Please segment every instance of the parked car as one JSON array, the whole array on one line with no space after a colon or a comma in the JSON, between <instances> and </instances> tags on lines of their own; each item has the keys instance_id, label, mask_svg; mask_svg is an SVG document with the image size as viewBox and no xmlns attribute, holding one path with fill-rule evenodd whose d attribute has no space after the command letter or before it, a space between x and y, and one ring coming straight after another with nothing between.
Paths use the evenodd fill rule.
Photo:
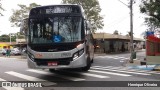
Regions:
<instances>
[{"instance_id":1,"label":"parked car","mask_svg":"<svg viewBox=\"0 0 160 90\"><path fill-rule=\"evenodd\" d=\"M2 49L2 55L6 55L6 49Z\"/></svg>"},{"instance_id":2,"label":"parked car","mask_svg":"<svg viewBox=\"0 0 160 90\"><path fill-rule=\"evenodd\" d=\"M11 54L14 55L21 55L21 53L19 49L15 48L11 49Z\"/></svg>"}]
</instances>

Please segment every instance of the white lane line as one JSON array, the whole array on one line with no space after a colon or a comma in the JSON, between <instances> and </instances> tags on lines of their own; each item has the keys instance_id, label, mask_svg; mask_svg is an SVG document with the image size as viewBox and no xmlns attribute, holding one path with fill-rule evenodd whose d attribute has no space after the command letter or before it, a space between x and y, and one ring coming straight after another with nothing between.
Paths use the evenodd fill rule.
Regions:
<instances>
[{"instance_id":1,"label":"white lane line","mask_svg":"<svg viewBox=\"0 0 160 90\"><path fill-rule=\"evenodd\" d=\"M119 58L126 59L130 59L125 57L113 56L118 58L121 59Z\"/></svg>"},{"instance_id":2,"label":"white lane line","mask_svg":"<svg viewBox=\"0 0 160 90\"><path fill-rule=\"evenodd\" d=\"M126 60L130 58L116 56L98 56L98 58L110 58L115 59Z\"/></svg>"},{"instance_id":3,"label":"white lane line","mask_svg":"<svg viewBox=\"0 0 160 90\"><path fill-rule=\"evenodd\" d=\"M123 76L131 76L133 75L125 74L116 73L104 71L90 70L88 71L92 72L101 73L114 75Z\"/></svg>"},{"instance_id":4,"label":"white lane line","mask_svg":"<svg viewBox=\"0 0 160 90\"><path fill-rule=\"evenodd\" d=\"M49 75L61 78L67 79L73 81L84 81L85 79L73 77L62 75L54 73L52 73L44 71L38 70L31 69L27 70L27 71L31 72L45 75Z\"/></svg>"},{"instance_id":5,"label":"white lane line","mask_svg":"<svg viewBox=\"0 0 160 90\"><path fill-rule=\"evenodd\" d=\"M0 57L0 59L16 59L18 58L14 58L4 57Z\"/></svg>"},{"instance_id":6,"label":"white lane line","mask_svg":"<svg viewBox=\"0 0 160 90\"><path fill-rule=\"evenodd\" d=\"M97 56L97 58L111 58L111 56Z\"/></svg>"},{"instance_id":7,"label":"white lane line","mask_svg":"<svg viewBox=\"0 0 160 90\"><path fill-rule=\"evenodd\" d=\"M94 66L91 68L105 68L112 69L125 70L131 70L129 68L121 66L120 67L108 66Z\"/></svg>"},{"instance_id":8,"label":"white lane line","mask_svg":"<svg viewBox=\"0 0 160 90\"><path fill-rule=\"evenodd\" d=\"M7 81L5 80L1 78L0 77L0 81Z\"/></svg>"},{"instance_id":9,"label":"white lane line","mask_svg":"<svg viewBox=\"0 0 160 90\"><path fill-rule=\"evenodd\" d=\"M18 87L9 87L5 86L7 87L3 86L1 87L7 90L26 90L24 88ZM7 81L1 78L0 77L0 81L3 82L3 81L6 82L7 82Z\"/></svg>"},{"instance_id":10,"label":"white lane line","mask_svg":"<svg viewBox=\"0 0 160 90\"><path fill-rule=\"evenodd\" d=\"M111 78L108 76L100 75L88 73L79 72L75 72L63 71L64 72L73 73L74 74L78 74L82 75L87 76L98 78Z\"/></svg>"},{"instance_id":11,"label":"white lane line","mask_svg":"<svg viewBox=\"0 0 160 90\"><path fill-rule=\"evenodd\" d=\"M160 74L159 72L146 70L132 69L124 67L120 67L108 66L103 67L103 66L93 66L93 68L96 67L95 68L99 67L97 68L110 69L114 70L112 69L116 70L120 70L125 71L123 70L127 71L126 70L128 71L135 72L145 73L156 74Z\"/></svg>"},{"instance_id":12,"label":"white lane line","mask_svg":"<svg viewBox=\"0 0 160 90\"><path fill-rule=\"evenodd\" d=\"M24 79L30 81L43 81L41 83L43 84L41 85L47 86L52 85L56 85L56 83L45 80L34 77L27 75L26 75L12 71L7 71L9 72L4 72L6 73L13 76Z\"/></svg>"},{"instance_id":13,"label":"white lane line","mask_svg":"<svg viewBox=\"0 0 160 90\"><path fill-rule=\"evenodd\" d=\"M116 69L127 68L122 66L117 67L113 66L92 66L92 68L111 68L109 69L116 68Z\"/></svg>"},{"instance_id":14,"label":"white lane line","mask_svg":"<svg viewBox=\"0 0 160 90\"><path fill-rule=\"evenodd\" d=\"M93 77L100 78L111 78L109 76L97 75L97 74L85 73L80 73L80 74Z\"/></svg>"},{"instance_id":15,"label":"white lane line","mask_svg":"<svg viewBox=\"0 0 160 90\"><path fill-rule=\"evenodd\" d=\"M93 68L91 69L102 70L113 71L118 72L129 73L133 74L146 75L150 75L152 74L142 73L134 72L126 71L122 71L111 69L99 68Z\"/></svg>"}]
</instances>

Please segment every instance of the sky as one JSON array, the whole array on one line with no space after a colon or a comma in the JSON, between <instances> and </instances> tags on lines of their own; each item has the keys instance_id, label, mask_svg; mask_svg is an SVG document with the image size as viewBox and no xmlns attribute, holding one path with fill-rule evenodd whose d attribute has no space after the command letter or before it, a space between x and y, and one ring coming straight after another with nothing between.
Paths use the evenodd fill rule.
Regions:
<instances>
[{"instance_id":1,"label":"sky","mask_svg":"<svg viewBox=\"0 0 160 90\"><path fill-rule=\"evenodd\" d=\"M129 5L129 0L121 0L123 3L122 4L119 0L98 0L100 4L100 6L102 10L100 14L104 17L104 25L103 29L99 30L96 31L99 32L104 33L102 32L108 33L112 33L116 30L123 35L126 35L129 30L130 32L130 11L128 7L126 6ZM19 32L20 29L16 27L11 27L11 22L10 24L9 17L13 14L12 9L18 9L17 3L18 4L23 4L29 6L30 3L36 3L41 5L45 5L60 4L61 2L61 0L1 0L2 6L5 10L5 11L1 12L5 15L1 17L0 18L0 35L5 34L14 33ZM140 13L139 9L139 5L141 0L134 0L136 1L134 5L133 6L133 32L135 37L142 37L141 35L147 28L147 27L144 23L144 17L146 17L146 16ZM125 5L124 6L124 2L127 5Z\"/></svg>"}]
</instances>

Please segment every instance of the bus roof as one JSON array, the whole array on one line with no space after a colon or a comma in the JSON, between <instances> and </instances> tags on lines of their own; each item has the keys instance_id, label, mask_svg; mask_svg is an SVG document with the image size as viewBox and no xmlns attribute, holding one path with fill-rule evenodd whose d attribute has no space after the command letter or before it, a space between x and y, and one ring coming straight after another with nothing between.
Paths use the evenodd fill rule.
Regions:
<instances>
[{"instance_id":1,"label":"bus roof","mask_svg":"<svg viewBox=\"0 0 160 90\"><path fill-rule=\"evenodd\" d=\"M33 8L30 10L29 17L31 16L44 15L50 15L57 14L66 15L64 14L69 15L78 15L79 17L79 15L85 18L86 17L83 9L81 5L73 4L56 4L54 5L40 6Z\"/></svg>"},{"instance_id":2,"label":"bus roof","mask_svg":"<svg viewBox=\"0 0 160 90\"><path fill-rule=\"evenodd\" d=\"M31 9L31 11L36 9L49 8L60 7L64 7L62 6L67 7L74 7L75 9L75 7L79 9L80 11L78 12L83 13L84 11L81 5L73 4L56 4L54 5L50 5L42 6L38 6Z\"/></svg>"},{"instance_id":3,"label":"bus roof","mask_svg":"<svg viewBox=\"0 0 160 90\"><path fill-rule=\"evenodd\" d=\"M57 6L77 6L81 7L81 5L75 4L53 4L55 5L50 5L38 6L31 9L44 7Z\"/></svg>"}]
</instances>

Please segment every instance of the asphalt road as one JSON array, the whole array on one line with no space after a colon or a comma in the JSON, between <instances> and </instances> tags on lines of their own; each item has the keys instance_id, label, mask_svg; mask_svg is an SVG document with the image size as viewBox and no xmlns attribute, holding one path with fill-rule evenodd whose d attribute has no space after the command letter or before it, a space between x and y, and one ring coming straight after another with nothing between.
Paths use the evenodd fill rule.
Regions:
<instances>
[{"instance_id":1,"label":"asphalt road","mask_svg":"<svg viewBox=\"0 0 160 90\"><path fill-rule=\"evenodd\" d=\"M81 72L77 70L59 70L54 73L51 73L47 70L34 70L30 69L27 67L27 63L25 59L8 58L0 57L0 81L12 81L16 83L19 83L15 81L18 81L24 84L29 82L33 85L33 82L37 82L37 86L42 86L43 88L38 87L34 88L30 88L22 87L24 88L19 87L13 88L5 87L1 87L0 90L76 90L125 90L136 90L140 89L145 90L159 90L159 88L155 86L156 87L144 87L134 88L139 86L131 87L126 87L131 83L139 83L139 85L146 83L154 83L160 86L160 82L148 82L151 81L160 81L160 72L154 71L149 71L133 69L128 68L123 66L122 61L124 61L128 59L130 55L129 53L124 53L126 54L118 54L100 55L100 56L96 54L94 59L94 63L92 65L91 69L87 72ZM137 58L142 59L144 58L145 54L145 52L138 52L137 54ZM137 82L138 81L146 81L144 82Z\"/></svg>"}]
</instances>

